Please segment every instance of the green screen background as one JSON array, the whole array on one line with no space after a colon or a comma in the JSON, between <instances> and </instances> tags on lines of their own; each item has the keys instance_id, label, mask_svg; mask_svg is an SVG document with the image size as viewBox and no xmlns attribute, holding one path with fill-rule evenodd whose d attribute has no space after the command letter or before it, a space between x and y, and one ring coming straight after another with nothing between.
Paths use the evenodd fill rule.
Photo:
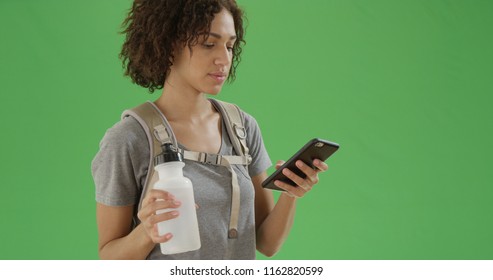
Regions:
<instances>
[{"instance_id":1,"label":"green screen background","mask_svg":"<svg viewBox=\"0 0 493 280\"><path fill-rule=\"evenodd\" d=\"M492 147L493 1L365 0L258 1L240 0L248 16L247 42L236 82L224 88L218 98L238 104L258 120L272 160L287 159L310 138L319 137L340 143L341 149L327 161L331 171L321 174L321 181L309 195L299 200L295 224L287 241L275 259L493 259L493 196ZM2 223L0 234L0 259L98 259L94 193L90 164L105 130L117 122L122 110L158 96L150 95L123 76L118 54L123 38L117 32L131 1L68 1L0 1L0 9L1 197Z\"/></svg>"}]
</instances>

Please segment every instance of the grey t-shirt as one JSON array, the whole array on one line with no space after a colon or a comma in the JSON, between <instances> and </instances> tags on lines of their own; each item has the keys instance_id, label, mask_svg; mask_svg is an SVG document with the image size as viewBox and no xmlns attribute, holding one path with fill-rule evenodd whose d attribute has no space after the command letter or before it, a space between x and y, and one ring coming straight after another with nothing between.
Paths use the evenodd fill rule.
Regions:
<instances>
[{"instance_id":1,"label":"grey t-shirt","mask_svg":"<svg viewBox=\"0 0 493 280\"><path fill-rule=\"evenodd\" d=\"M170 255L162 255L158 243L148 256L148 259L255 259L255 225L254 202L254 188L250 178L266 170L272 163L265 149L260 130L255 119L247 113L242 112L247 133L247 142L252 158L252 162L248 167L235 165L234 168L238 178L241 200L237 239L227 239L231 201L231 174L226 167L203 164L198 162L185 160L184 176L189 178L193 184L195 200L199 207L197 213L201 242L201 248L196 251ZM124 206L133 205L137 208L147 173L149 158L149 146L144 130L133 117L127 117L108 129L100 144L100 149L93 160L92 165L92 172L96 188L96 202L110 206ZM219 154L224 155L231 155L235 153L224 124L222 122L222 141Z\"/></svg>"}]
</instances>

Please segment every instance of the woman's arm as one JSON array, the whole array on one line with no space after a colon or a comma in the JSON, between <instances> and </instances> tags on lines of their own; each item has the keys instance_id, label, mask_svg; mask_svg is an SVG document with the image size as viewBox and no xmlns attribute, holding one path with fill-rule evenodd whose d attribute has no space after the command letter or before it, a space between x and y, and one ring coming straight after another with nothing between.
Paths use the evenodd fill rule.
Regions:
<instances>
[{"instance_id":1,"label":"woman's arm","mask_svg":"<svg viewBox=\"0 0 493 280\"><path fill-rule=\"evenodd\" d=\"M132 231L132 220L134 205L118 207L114 206L107 206L97 202L96 214L97 212L97 221L99 237L99 255L101 259L145 259L155 245L144 230L141 224Z\"/></svg>"},{"instance_id":2,"label":"woman's arm","mask_svg":"<svg viewBox=\"0 0 493 280\"><path fill-rule=\"evenodd\" d=\"M267 177L267 172L261 172L263 173L251 178L255 188L255 210L256 232L256 246L258 251L267 256L270 257L278 252L288 235L292 226L295 212L296 198L281 194L277 203L274 205L273 191L262 188L261 184Z\"/></svg>"},{"instance_id":3,"label":"woman's arm","mask_svg":"<svg viewBox=\"0 0 493 280\"><path fill-rule=\"evenodd\" d=\"M99 238L98 243L98 248L100 259L145 259L157 243L165 242L172 238L171 234L167 234L159 236L157 230L157 223L161 221L177 218L176 211L155 215L157 209L175 208L179 206L170 194L166 192L157 190L151 190L144 200L142 208L137 215L142 222L132 230L132 225L133 213L135 205L116 207L118 206L109 206L97 203L96 213Z\"/></svg>"},{"instance_id":4,"label":"woman's arm","mask_svg":"<svg viewBox=\"0 0 493 280\"><path fill-rule=\"evenodd\" d=\"M286 239L292 226L295 214L296 203L296 199L303 196L312 189L312 188L318 181L318 173L327 170L328 166L323 161L315 160L314 165L320 170L314 170L298 160L297 165L308 177L303 179L286 169L282 171L287 177L297 184L296 187L276 180L275 185L285 190L280 196L275 206L272 191L265 189L261 186L262 182L267 178L267 173L263 172L251 178L255 188L255 210L256 232L256 244L257 250L269 257L278 252ZM282 165L282 161L276 164L276 169Z\"/></svg>"}]
</instances>

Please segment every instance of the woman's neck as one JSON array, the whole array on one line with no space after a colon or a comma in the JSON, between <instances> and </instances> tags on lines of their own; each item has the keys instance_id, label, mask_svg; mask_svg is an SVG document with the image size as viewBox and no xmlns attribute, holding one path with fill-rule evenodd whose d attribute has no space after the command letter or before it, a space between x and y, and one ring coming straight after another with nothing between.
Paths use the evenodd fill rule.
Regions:
<instances>
[{"instance_id":1,"label":"woman's neck","mask_svg":"<svg viewBox=\"0 0 493 280\"><path fill-rule=\"evenodd\" d=\"M194 89L185 89L166 83L164 87L161 95L155 102L156 106L162 111L170 122L178 121L197 122L214 112L212 104L208 101L205 93L198 92Z\"/></svg>"}]
</instances>

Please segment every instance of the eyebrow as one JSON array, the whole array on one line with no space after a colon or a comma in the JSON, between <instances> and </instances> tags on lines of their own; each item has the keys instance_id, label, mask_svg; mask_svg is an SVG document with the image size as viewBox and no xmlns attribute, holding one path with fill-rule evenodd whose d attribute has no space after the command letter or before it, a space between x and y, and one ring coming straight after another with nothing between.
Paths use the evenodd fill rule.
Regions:
<instances>
[{"instance_id":1,"label":"eyebrow","mask_svg":"<svg viewBox=\"0 0 493 280\"><path fill-rule=\"evenodd\" d=\"M209 31L208 35L216 38L221 39L222 37L221 35L216 33L210 32ZM237 38L237 36L235 35L232 36L228 39L233 40Z\"/></svg>"}]
</instances>

